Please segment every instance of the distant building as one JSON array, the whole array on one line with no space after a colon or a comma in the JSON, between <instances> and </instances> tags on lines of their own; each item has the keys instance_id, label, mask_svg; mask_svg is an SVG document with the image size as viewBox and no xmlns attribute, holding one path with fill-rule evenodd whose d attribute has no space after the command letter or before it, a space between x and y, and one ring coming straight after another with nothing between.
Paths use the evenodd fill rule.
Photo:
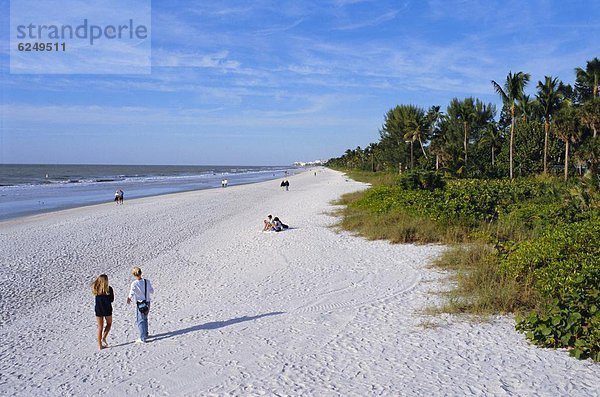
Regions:
<instances>
[{"instance_id":1,"label":"distant building","mask_svg":"<svg viewBox=\"0 0 600 397\"><path fill-rule=\"evenodd\" d=\"M294 162L293 165L298 167L315 166L319 166L323 165L328 161L326 160L313 160L315 161L305 162Z\"/></svg>"}]
</instances>

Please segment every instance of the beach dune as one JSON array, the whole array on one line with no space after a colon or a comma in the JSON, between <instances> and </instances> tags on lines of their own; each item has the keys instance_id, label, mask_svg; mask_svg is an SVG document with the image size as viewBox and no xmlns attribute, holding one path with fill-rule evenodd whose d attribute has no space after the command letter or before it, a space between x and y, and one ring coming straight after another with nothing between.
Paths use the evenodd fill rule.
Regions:
<instances>
[{"instance_id":1,"label":"beach dune","mask_svg":"<svg viewBox=\"0 0 600 397\"><path fill-rule=\"evenodd\" d=\"M278 181L129 200L122 207L108 203L0 222L0 395L38 396L131 395L317 395L365 396L370 395L501 395L585 396L598 395L600 371L596 363L571 359L566 352L533 348L515 331L512 318L496 317L482 323L446 315L430 317L423 310L440 302L440 292L451 287L447 275L428 266L445 247L439 246L392 245L382 241L369 241L333 230L332 201L342 194L366 188L332 170L320 169L315 177L312 171L290 177L290 191L281 191ZM125 304L133 266L140 266L155 288L149 321L150 343L136 345L135 306ZM108 349L98 351L95 335L94 301L89 284L99 273L106 273L115 293L113 324ZM291 228L281 233L262 233L262 221L268 213L279 217Z\"/></svg>"}]
</instances>

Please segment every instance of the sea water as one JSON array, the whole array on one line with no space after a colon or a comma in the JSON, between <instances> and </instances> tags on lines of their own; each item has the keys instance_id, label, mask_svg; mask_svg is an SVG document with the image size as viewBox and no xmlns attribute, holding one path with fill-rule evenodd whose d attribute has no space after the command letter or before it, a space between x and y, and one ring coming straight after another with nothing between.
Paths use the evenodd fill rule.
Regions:
<instances>
[{"instance_id":1,"label":"sea water","mask_svg":"<svg viewBox=\"0 0 600 397\"><path fill-rule=\"evenodd\" d=\"M24 165L0 164L0 220L63 209L112 201L116 190L120 189L124 191L125 200L135 198L193 190L221 187L221 181L227 178L229 186L285 178L299 170L291 166L192 166L96 165Z\"/></svg>"}]
</instances>

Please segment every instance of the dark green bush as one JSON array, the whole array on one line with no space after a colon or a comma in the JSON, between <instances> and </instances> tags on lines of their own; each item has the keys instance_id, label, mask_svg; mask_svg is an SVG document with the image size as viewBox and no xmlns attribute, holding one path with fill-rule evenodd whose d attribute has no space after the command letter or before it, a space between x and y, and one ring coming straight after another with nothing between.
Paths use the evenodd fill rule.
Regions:
<instances>
[{"instance_id":1,"label":"dark green bush","mask_svg":"<svg viewBox=\"0 0 600 397\"><path fill-rule=\"evenodd\" d=\"M542 237L521 243L503 262L503 268L507 275L514 278L524 287L531 285L540 295L540 305L527 315L518 319L517 329L525 332L528 338L538 345L549 347L563 347L571 349L571 354L580 358L590 357L600 362L600 219L595 217L589 220L549 229Z\"/></svg>"},{"instance_id":2,"label":"dark green bush","mask_svg":"<svg viewBox=\"0 0 600 397\"><path fill-rule=\"evenodd\" d=\"M446 222L455 222L475 226L484 221L489 222L494 221L512 205L516 203L543 196L555 195L549 183L530 180L507 181L503 180L454 180L447 183L443 189L424 190L422 186L426 183L437 184L437 182L422 182L418 173L407 173L402 178L400 184L411 188L405 188L394 186L379 186L371 189L357 205L377 213L383 213L393 210L400 210L414 215L425 216L431 219Z\"/></svg>"},{"instance_id":3,"label":"dark green bush","mask_svg":"<svg viewBox=\"0 0 600 397\"><path fill-rule=\"evenodd\" d=\"M432 171L407 171L399 177L399 186L407 190L426 190L443 189L446 184L441 173Z\"/></svg>"}]
</instances>

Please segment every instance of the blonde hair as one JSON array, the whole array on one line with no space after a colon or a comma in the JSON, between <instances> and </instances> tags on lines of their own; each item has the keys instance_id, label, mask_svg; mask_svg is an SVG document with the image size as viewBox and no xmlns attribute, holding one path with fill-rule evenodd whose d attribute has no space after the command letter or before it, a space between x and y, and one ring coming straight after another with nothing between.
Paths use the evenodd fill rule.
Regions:
<instances>
[{"instance_id":1,"label":"blonde hair","mask_svg":"<svg viewBox=\"0 0 600 397\"><path fill-rule=\"evenodd\" d=\"M97 277L94 281L91 286L93 295L108 295L109 293L109 289L108 278L106 274L101 274L101 275Z\"/></svg>"},{"instance_id":2,"label":"blonde hair","mask_svg":"<svg viewBox=\"0 0 600 397\"><path fill-rule=\"evenodd\" d=\"M132 275L136 277L140 277L142 274L142 270L138 267L134 267L132 271Z\"/></svg>"}]
</instances>

